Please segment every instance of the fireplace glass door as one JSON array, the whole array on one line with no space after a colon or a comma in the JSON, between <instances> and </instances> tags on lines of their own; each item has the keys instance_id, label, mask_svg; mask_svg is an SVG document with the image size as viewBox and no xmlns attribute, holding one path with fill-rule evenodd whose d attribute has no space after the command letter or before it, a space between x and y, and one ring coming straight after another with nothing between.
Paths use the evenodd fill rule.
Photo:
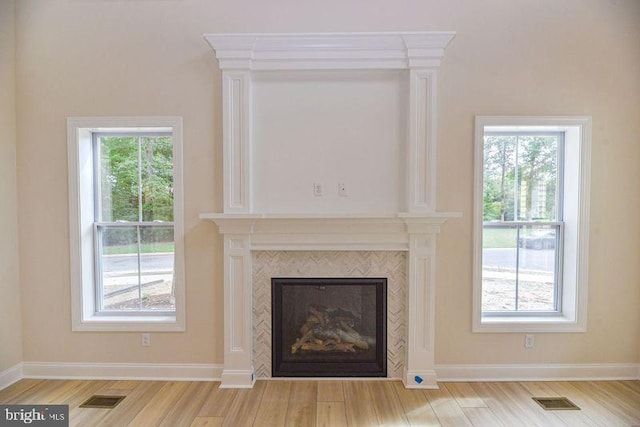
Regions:
<instances>
[{"instance_id":1,"label":"fireplace glass door","mask_svg":"<svg viewBox=\"0 0 640 427\"><path fill-rule=\"evenodd\" d=\"M272 376L277 377L386 377L386 278L272 278L273 359Z\"/></svg>"}]
</instances>

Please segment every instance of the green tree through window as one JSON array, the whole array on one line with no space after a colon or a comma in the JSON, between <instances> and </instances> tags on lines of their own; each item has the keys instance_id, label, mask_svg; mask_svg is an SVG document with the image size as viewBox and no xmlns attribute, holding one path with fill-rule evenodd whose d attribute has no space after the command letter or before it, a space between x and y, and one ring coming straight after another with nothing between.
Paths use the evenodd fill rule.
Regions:
<instances>
[{"instance_id":1,"label":"green tree through window","mask_svg":"<svg viewBox=\"0 0 640 427\"><path fill-rule=\"evenodd\" d=\"M511 221L554 220L558 218L557 206L558 170L559 139L557 135L510 135L490 134L485 136L484 155L485 160L483 198L484 204L483 217L485 221Z\"/></svg>"}]
</instances>

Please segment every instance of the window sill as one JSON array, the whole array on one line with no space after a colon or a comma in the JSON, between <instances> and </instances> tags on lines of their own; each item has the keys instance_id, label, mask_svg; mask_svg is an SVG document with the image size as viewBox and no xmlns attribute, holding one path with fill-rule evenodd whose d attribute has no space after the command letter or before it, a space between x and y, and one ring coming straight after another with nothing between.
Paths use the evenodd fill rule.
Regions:
<instances>
[{"instance_id":1,"label":"window sill","mask_svg":"<svg viewBox=\"0 0 640 427\"><path fill-rule=\"evenodd\" d=\"M509 317L481 317L478 321L474 321L473 330L474 333L513 333L517 332L538 333L547 333L586 332L586 325L573 319L561 315L555 316L536 317L532 316L528 317L517 316Z\"/></svg>"},{"instance_id":2,"label":"window sill","mask_svg":"<svg viewBox=\"0 0 640 427\"><path fill-rule=\"evenodd\" d=\"M74 322L72 331L105 331L116 332L120 331L127 332L181 332L185 331L185 327L184 322L179 321L177 317L168 315L162 316L107 316L93 315L78 322Z\"/></svg>"}]
</instances>

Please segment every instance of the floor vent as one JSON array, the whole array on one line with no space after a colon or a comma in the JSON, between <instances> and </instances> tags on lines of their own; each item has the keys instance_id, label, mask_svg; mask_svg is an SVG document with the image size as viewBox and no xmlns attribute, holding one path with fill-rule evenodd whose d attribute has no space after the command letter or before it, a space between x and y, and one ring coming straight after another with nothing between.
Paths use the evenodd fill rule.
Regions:
<instances>
[{"instance_id":1,"label":"floor vent","mask_svg":"<svg viewBox=\"0 0 640 427\"><path fill-rule=\"evenodd\" d=\"M566 397L533 397L533 400L537 402L540 406L546 410L579 410L581 409L577 406Z\"/></svg>"},{"instance_id":2,"label":"floor vent","mask_svg":"<svg viewBox=\"0 0 640 427\"><path fill-rule=\"evenodd\" d=\"M94 408L111 409L118 405L126 396L115 396L93 395L79 406L82 408Z\"/></svg>"}]
</instances>

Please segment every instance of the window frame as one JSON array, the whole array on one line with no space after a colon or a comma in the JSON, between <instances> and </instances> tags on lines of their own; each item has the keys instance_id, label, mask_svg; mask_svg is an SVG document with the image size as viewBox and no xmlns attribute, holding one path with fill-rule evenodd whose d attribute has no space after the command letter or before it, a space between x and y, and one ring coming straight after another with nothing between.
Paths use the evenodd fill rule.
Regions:
<instances>
[{"instance_id":1,"label":"window frame","mask_svg":"<svg viewBox=\"0 0 640 427\"><path fill-rule=\"evenodd\" d=\"M72 331L185 331L184 251L182 149L182 118L176 116L164 117L67 117L69 181L69 203ZM167 132L171 134L173 147L174 211L173 229L174 233L174 261L175 311L132 311L112 312L98 311L98 299L97 275L99 270L95 256L95 223L97 185L94 168L94 134L147 133Z\"/></svg>"},{"instance_id":2,"label":"window frame","mask_svg":"<svg viewBox=\"0 0 640 427\"><path fill-rule=\"evenodd\" d=\"M591 117L565 117L476 116L475 122L474 211L474 261L473 284L473 332L586 332L589 208L591 133ZM484 140L485 133L492 133L497 130L522 133L539 131L564 134L563 165L561 173L563 184L560 189L562 201L562 213L557 222L561 222L558 255L559 260L556 270L561 284L558 290L558 312L545 311L495 314L482 312L482 236L483 232Z\"/></svg>"}]
</instances>

